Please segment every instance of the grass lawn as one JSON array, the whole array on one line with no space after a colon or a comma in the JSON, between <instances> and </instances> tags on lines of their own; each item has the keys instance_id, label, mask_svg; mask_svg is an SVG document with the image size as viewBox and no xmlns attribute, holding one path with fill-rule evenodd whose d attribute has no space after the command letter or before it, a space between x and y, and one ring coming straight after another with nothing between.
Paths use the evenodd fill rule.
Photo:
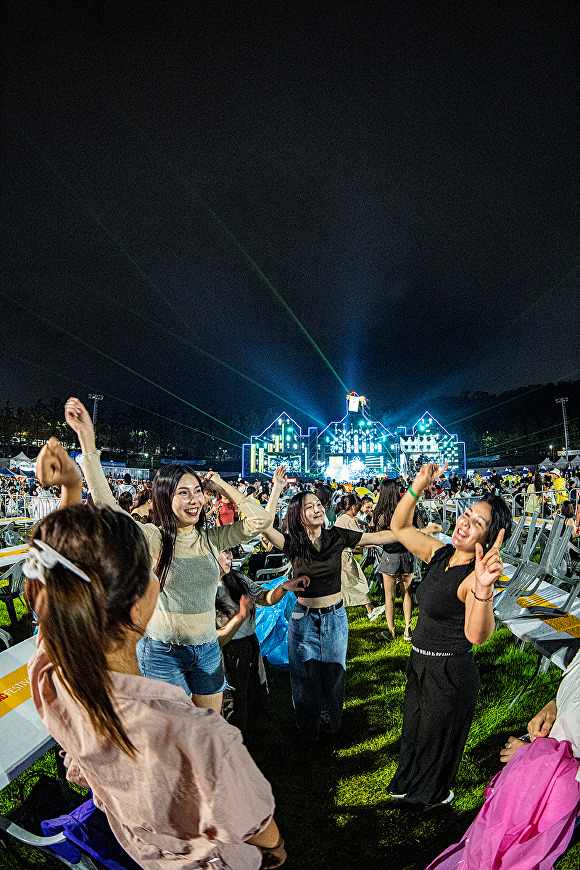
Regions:
<instances>
[{"instance_id":1,"label":"grass lawn","mask_svg":"<svg viewBox=\"0 0 580 870\"><path fill-rule=\"evenodd\" d=\"M343 727L332 746L306 745L297 735L292 719L288 672L268 669L270 688L270 715L266 730L249 741L249 748L262 771L272 784L277 803L276 817L286 841L289 870L334 870L338 867L398 870L422 870L444 848L459 839L480 808L485 785L499 768L499 751L508 733L521 734L529 718L555 694L561 672L554 668L536 681L536 689L508 712L509 701L526 675L532 673L536 655L528 648L520 652L507 630L498 630L476 654L482 682L478 706L457 781L455 803L426 815L407 815L387 794L388 783L396 767L402 716L405 665L410 647L401 638L387 645L376 636L385 627L384 618L369 624L363 607L349 610L350 634L347 691ZM580 865L580 843L574 844L556 865L557 870L576 870ZM12 806L18 795L17 781L0 792L0 808L4 813ZM28 860L55 870L62 865L27 849ZM0 870L18 867L13 857L0 850ZM54 771L53 756L49 754L37 766ZM400 618L396 630L402 635L403 624ZM0 609L0 625L4 615Z\"/></svg>"}]
</instances>

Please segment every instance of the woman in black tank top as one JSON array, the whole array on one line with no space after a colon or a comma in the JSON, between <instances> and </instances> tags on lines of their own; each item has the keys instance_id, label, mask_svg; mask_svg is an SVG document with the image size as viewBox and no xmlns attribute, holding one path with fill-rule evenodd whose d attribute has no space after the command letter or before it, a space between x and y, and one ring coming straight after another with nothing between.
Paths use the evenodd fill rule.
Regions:
<instances>
[{"instance_id":1,"label":"woman in black tank top","mask_svg":"<svg viewBox=\"0 0 580 870\"><path fill-rule=\"evenodd\" d=\"M391 529L406 548L429 565L419 590L420 611L407 670L403 726L398 769L390 784L389 793L416 808L451 802L454 796L451 786L457 772L475 709L479 680L471 649L472 645L484 643L494 631L493 584L502 575L503 565L499 552L505 534L509 536L511 525L511 513L502 498L488 494L458 518L450 546L413 528L412 519L417 499L446 470L436 465L424 465L398 505L391 522Z\"/></svg>"}]
</instances>

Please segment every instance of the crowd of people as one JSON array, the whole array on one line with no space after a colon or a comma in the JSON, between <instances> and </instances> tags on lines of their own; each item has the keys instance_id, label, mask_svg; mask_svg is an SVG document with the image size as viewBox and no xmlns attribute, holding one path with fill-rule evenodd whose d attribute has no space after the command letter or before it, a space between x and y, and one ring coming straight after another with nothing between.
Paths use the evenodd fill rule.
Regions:
<instances>
[{"instance_id":1,"label":"crowd of people","mask_svg":"<svg viewBox=\"0 0 580 870\"><path fill-rule=\"evenodd\" d=\"M229 483L212 471L202 476L189 466L164 465L151 483L107 479L101 465L90 415L78 399L71 398L65 408L65 418L78 437L82 453L77 465L54 438L43 448L37 462L38 484L60 498L60 507L36 526L25 566L27 600L39 624L37 651L28 665L35 704L46 727L65 750L69 779L92 788L95 804L105 812L117 840L142 867L158 870L164 858L245 870L279 867L286 858L283 839L275 821L272 791L245 748L242 736L263 720L268 696L266 674L255 632L256 608L278 606L289 592L297 596L288 623L288 655L294 720L303 746L332 738L341 727L347 665L348 607L364 607L369 621L385 616L384 643L395 639L394 604L397 583L402 595L405 640L410 644L399 762L388 793L410 811L424 811L453 802L453 785L474 713L479 684L472 646L484 643L494 630L493 587L502 572L501 545L511 528L512 512L501 494L514 498L531 484L508 476L458 478L435 464L423 464L413 478L363 480L348 486L320 479L304 486L289 481L281 464L270 479ZM530 736L567 742L568 748L536 761L532 749L511 737L501 759L507 763L500 785L509 791L511 778L521 776L526 752L534 764L567 765L569 780L578 786L580 666L577 655L563 697L530 722ZM426 521L421 501L455 495L476 496L459 517L448 545L437 537L442 527ZM573 507L574 534L579 534L578 478L571 474L561 487L551 475L555 511ZM274 554L293 568L270 590L255 582L255 572ZM260 536L260 548L247 563L248 573L232 568L232 552ZM365 570L372 562L382 579L384 602L373 608ZM420 617L412 627L411 586L419 560L427 567L417 593ZM432 867L473 866L459 863L469 849L464 841ZM543 847L550 854L565 844L561 824L544 833ZM575 811L570 807L564 827L568 834Z\"/></svg>"}]
</instances>

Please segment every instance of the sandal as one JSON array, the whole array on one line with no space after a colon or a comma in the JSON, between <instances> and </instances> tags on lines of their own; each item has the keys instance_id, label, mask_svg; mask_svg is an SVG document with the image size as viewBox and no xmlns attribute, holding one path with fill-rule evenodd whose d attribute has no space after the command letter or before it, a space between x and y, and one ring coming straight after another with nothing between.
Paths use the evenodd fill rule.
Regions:
<instances>
[{"instance_id":1,"label":"sandal","mask_svg":"<svg viewBox=\"0 0 580 870\"><path fill-rule=\"evenodd\" d=\"M259 870L274 870L285 862L287 855L284 846L284 839L280 836L278 843L273 847L269 847L258 846L262 854L262 862Z\"/></svg>"}]
</instances>

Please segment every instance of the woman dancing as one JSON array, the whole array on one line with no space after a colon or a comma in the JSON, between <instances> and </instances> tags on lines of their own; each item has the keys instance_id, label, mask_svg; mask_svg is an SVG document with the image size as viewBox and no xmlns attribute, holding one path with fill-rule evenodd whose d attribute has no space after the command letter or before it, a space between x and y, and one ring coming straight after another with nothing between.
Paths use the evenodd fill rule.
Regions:
<instances>
[{"instance_id":1,"label":"woman dancing","mask_svg":"<svg viewBox=\"0 0 580 870\"><path fill-rule=\"evenodd\" d=\"M54 438L38 457L37 474L40 480L61 484L66 507L45 517L35 529L25 567L27 601L40 622L36 651L28 665L34 705L47 729L65 750L69 779L92 790L95 805L106 813L112 831L124 850L146 870L206 866L244 870L280 866L286 855L273 816L274 803L270 787L244 748L240 732L212 711L197 709L180 688L141 676L135 648L155 608L160 584L151 569L151 557L142 528L125 512L70 503L81 500L81 476L72 460Z\"/></svg>"},{"instance_id":2,"label":"woman dancing","mask_svg":"<svg viewBox=\"0 0 580 870\"><path fill-rule=\"evenodd\" d=\"M139 663L144 675L181 686L192 698L196 705L220 711L225 682L215 624L215 597L220 575L217 558L219 554L255 537L271 523L271 518L252 497L247 498L213 472L206 475L203 485L236 504L245 516L244 520L206 530L202 482L194 470L184 465L166 465L157 472L151 489L153 522L142 525L150 550L155 573L160 581L161 591L153 616L138 647ZM70 398L65 405L66 420L78 435L82 450L81 464L95 504L115 508L116 504L108 486L95 447L93 424L87 410L77 398Z\"/></svg>"},{"instance_id":3,"label":"woman dancing","mask_svg":"<svg viewBox=\"0 0 580 870\"><path fill-rule=\"evenodd\" d=\"M494 631L493 584L502 575L503 565L499 552L505 534L509 536L511 528L511 513L502 498L491 494L485 496L458 518L450 546L413 528L412 519L417 500L421 494L447 468L429 464L422 467L398 505L392 518L391 527L397 538L409 551L429 565L418 590L419 618L413 633L412 649L407 669L403 726L398 768L389 786L389 794L418 809L451 801L455 795L451 788L457 772L473 716L479 685L479 678L471 647L486 641Z\"/></svg>"},{"instance_id":4,"label":"woman dancing","mask_svg":"<svg viewBox=\"0 0 580 870\"><path fill-rule=\"evenodd\" d=\"M325 510L317 495L302 490L291 498L286 516L287 533L283 534L271 527L264 535L286 554L292 563L295 575L309 576L310 583L306 590L299 594L288 628L288 648L293 705L298 729L309 739L318 740L322 724L331 733L337 732L341 721L345 687L348 622L341 594L342 553L347 548L386 544L396 539L391 531L368 533L337 527L325 528ZM286 484L285 466L281 465L275 470L273 487L268 506L269 513L274 515L280 494Z\"/></svg>"}]
</instances>

